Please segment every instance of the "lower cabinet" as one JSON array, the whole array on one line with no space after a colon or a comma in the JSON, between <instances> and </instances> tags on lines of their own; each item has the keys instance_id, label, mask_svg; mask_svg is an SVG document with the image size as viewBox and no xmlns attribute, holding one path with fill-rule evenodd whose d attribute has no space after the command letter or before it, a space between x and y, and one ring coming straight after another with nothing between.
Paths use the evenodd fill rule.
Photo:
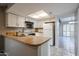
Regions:
<instances>
[{"instance_id":1,"label":"lower cabinet","mask_svg":"<svg viewBox=\"0 0 79 59\"><path fill-rule=\"evenodd\" d=\"M6 52L8 56L50 56L50 42L48 41L38 46L33 46L26 44L20 42L16 40L8 38L5 38L5 54Z\"/></svg>"},{"instance_id":2,"label":"lower cabinet","mask_svg":"<svg viewBox=\"0 0 79 59\"><path fill-rule=\"evenodd\" d=\"M5 39L5 53L7 53L9 57L10 56L37 56L38 55L37 52L38 54L37 50L37 46L32 46L25 44L22 43L12 39L6 38Z\"/></svg>"},{"instance_id":3,"label":"lower cabinet","mask_svg":"<svg viewBox=\"0 0 79 59\"><path fill-rule=\"evenodd\" d=\"M50 41L48 41L43 44L39 46L38 47L38 56L50 56Z\"/></svg>"}]
</instances>

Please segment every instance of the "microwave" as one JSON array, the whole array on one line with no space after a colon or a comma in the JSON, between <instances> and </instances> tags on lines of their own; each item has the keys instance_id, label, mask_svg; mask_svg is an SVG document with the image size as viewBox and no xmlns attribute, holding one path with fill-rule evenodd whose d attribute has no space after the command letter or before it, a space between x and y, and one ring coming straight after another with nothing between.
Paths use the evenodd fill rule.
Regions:
<instances>
[{"instance_id":1,"label":"microwave","mask_svg":"<svg viewBox=\"0 0 79 59\"><path fill-rule=\"evenodd\" d=\"M25 21L25 24L26 28L31 29L33 28L34 23L29 21Z\"/></svg>"}]
</instances>

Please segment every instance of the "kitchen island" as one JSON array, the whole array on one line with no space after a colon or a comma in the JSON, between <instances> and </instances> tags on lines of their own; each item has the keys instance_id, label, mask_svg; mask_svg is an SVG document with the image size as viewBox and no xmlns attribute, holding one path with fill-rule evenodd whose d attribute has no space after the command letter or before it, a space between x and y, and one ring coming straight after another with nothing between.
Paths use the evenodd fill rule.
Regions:
<instances>
[{"instance_id":1,"label":"kitchen island","mask_svg":"<svg viewBox=\"0 0 79 59\"><path fill-rule=\"evenodd\" d=\"M41 56L41 45L44 49L45 47L45 45L48 44L48 43L50 39L50 38L42 36L35 36L29 35L22 37L18 36L6 35L2 35L5 36L5 52L10 56ZM44 44L44 48L43 46ZM46 47L47 47L47 46L46 45ZM46 53L45 52L45 54L46 54Z\"/></svg>"}]
</instances>

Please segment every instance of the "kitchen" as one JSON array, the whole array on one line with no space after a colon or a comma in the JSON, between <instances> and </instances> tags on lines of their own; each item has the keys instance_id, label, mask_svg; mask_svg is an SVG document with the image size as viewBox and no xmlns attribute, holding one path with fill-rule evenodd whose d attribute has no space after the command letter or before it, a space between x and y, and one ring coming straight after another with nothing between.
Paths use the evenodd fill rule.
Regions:
<instances>
[{"instance_id":1,"label":"kitchen","mask_svg":"<svg viewBox=\"0 0 79 59\"><path fill-rule=\"evenodd\" d=\"M48 56L61 55L61 51L63 50L58 51L59 49L58 45L59 43L58 38L59 40L59 30L58 26L60 27L58 23L57 23L59 19L59 17L64 16L62 17L67 16L73 14L76 8L78 8L78 4L39 4L35 3L37 4L29 3L31 4L26 3L22 4L18 3L6 4L6 3L4 4L0 4L1 5L0 10L0 33L1 35L0 44L1 42L0 47L0 54L4 56ZM65 8L72 7L72 8L67 9L69 10L62 11L60 10L64 10L64 6ZM70 55L72 55L71 53ZM55 12L52 12L53 11Z\"/></svg>"},{"instance_id":2,"label":"kitchen","mask_svg":"<svg viewBox=\"0 0 79 59\"><path fill-rule=\"evenodd\" d=\"M12 7L11 4L5 4L5 6L3 6L1 8L1 14L2 12L1 16L3 20L2 19L0 24L1 24L0 34L1 32L1 42L5 42L0 44L2 45L0 51L2 55L15 56L38 56L36 55L41 56L46 55L50 55L49 51L50 47L49 48L50 44L49 46L50 42L49 44L50 38L48 37L43 35L43 31L46 31L45 30L45 29L43 30L43 27L44 27L43 24L44 22L48 22L49 23L46 23L51 25L48 25L48 26L52 25L51 28L52 31L53 29L52 30L53 26L55 25L53 25L52 24L55 24L54 22L56 21L54 20L53 21L51 20L51 22L47 20L44 21L36 20L31 17L28 17L22 16L18 14L11 12L10 13L10 9L13 9L17 7L19 5L15 4L12 4ZM39 15L40 12L40 16L41 15L44 13L46 17L50 18L49 17L49 15L45 12L43 10L39 10L39 11L33 13L33 14L36 13ZM7 7L6 5L10 5L10 7ZM53 17L49 19L54 19L55 17ZM32 14L28 15L30 16ZM42 18L41 16L39 17ZM52 41L51 44L52 46Z\"/></svg>"}]
</instances>

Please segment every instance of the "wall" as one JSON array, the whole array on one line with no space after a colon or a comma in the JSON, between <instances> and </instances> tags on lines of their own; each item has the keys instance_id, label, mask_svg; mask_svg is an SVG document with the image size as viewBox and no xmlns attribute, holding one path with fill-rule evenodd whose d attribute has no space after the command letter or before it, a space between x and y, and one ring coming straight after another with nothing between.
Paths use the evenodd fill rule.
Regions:
<instances>
[{"instance_id":1,"label":"wall","mask_svg":"<svg viewBox=\"0 0 79 59\"><path fill-rule=\"evenodd\" d=\"M0 7L0 33L2 33L4 31L5 27L5 11L3 7Z\"/></svg>"},{"instance_id":2,"label":"wall","mask_svg":"<svg viewBox=\"0 0 79 59\"><path fill-rule=\"evenodd\" d=\"M79 24L79 7L76 12L76 20L77 22L75 26L75 38L76 38L75 42L75 46L76 50L75 49L76 53L75 53L78 57L79 55L79 26L78 28Z\"/></svg>"},{"instance_id":3,"label":"wall","mask_svg":"<svg viewBox=\"0 0 79 59\"><path fill-rule=\"evenodd\" d=\"M0 7L0 27L4 27L5 23L5 15L4 8Z\"/></svg>"},{"instance_id":4,"label":"wall","mask_svg":"<svg viewBox=\"0 0 79 59\"><path fill-rule=\"evenodd\" d=\"M75 23L75 28L74 26L75 30L74 28L75 32L74 33L75 43L75 54L77 57L78 53L78 26L77 28L78 24L79 23ZM78 8L77 8L74 15L75 15L75 21L78 21Z\"/></svg>"}]
</instances>

